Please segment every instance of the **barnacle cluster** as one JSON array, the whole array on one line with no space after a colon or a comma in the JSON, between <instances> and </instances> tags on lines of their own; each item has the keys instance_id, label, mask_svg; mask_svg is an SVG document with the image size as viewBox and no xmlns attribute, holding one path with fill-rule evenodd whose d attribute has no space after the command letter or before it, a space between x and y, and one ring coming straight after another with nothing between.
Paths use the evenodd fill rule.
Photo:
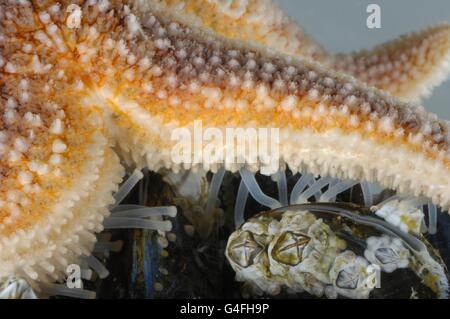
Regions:
<instances>
[{"instance_id":1,"label":"barnacle cluster","mask_svg":"<svg viewBox=\"0 0 450 319\"><path fill-rule=\"evenodd\" d=\"M277 217L270 211L250 219L230 236L226 250L226 255L232 267L236 272L236 280L245 283L250 293L258 295L276 295L285 290L291 293L299 293L306 292L317 297L335 298L339 297L354 298L369 298L373 289L381 287L382 273L390 273L403 268L411 268L422 282L432 290L437 297L446 297L448 293L448 280L444 266L423 248L411 247L406 238L365 230L362 236L358 231L359 225L345 222L340 219L317 218L311 211L299 210L294 206ZM364 248L354 246L355 241ZM423 245L418 241L419 246Z\"/></svg>"}]
</instances>

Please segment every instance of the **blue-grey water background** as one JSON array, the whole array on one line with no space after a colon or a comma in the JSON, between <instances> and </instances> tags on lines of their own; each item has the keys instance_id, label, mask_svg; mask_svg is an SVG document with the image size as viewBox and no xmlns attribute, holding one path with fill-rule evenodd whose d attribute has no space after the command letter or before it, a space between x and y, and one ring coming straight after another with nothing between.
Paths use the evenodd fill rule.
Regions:
<instances>
[{"instance_id":1,"label":"blue-grey water background","mask_svg":"<svg viewBox=\"0 0 450 319\"><path fill-rule=\"evenodd\" d=\"M380 0L376 1L356 0L276 0L280 7L284 9L291 17L295 18L302 27L321 44L332 52L348 52L372 47L385 41L391 40L402 34L419 30L429 25L445 22L450 22L450 0ZM450 120L450 80L434 89L432 95L423 101L423 105L429 110L444 119ZM372 3L377 4L381 7L381 29L367 29L366 22L368 15L366 11L367 6Z\"/></svg>"}]
</instances>

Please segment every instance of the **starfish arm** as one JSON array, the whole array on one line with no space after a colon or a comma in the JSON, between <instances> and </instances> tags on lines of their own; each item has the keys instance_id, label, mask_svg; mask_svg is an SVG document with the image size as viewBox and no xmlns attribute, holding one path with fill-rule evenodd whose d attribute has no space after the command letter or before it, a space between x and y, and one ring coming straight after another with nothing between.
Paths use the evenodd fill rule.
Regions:
<instances>
[{"instance_id":1,"label":"starfish arm","mask_svg":"<svg viewBox=\"0 0 450 319\"><path fill-rule=\"evenodd\" d=\"M64 66L70 57L69 52L60 47L61 51L57 49L50 35L60 36L59 28L52 33L34 12L30 3L19 5L13 3L1 2L0 11L0 172L0 278L15 275L25 279L36 288L36 283L46 283L64 279L66 267L73 263L78 264L80 255L89 253L96 239L94 233L102 230L103 217L109 214L107 206L113 202L112 193L120 182L123 172L117 156L111 151L102 118L95 108L95 102L86 100L79 83L72 83L72 70ZM47 16L41 15L45 21Z\"/></svg>"},{"instance_id":2,"label":"starfish arm","mask_svg":"<svg viewBox=\"0 0 450 319\"><path fill-rule=\"evenodd\" d=\"M171 12L175 14L182 12L184 16L188 16L195 25L210 29L225 37L250 42L259 43L284 53L310 59L314 61L322 62L331 61L331 57L320 44L315 41L290 17L284 12L271 0L235 0L231 1L209 0L150 0L151 5L159 11Z\"/></svg>"},{"instance_id":3,"label":"starfish arm","mask_svg":"<svg viewBox=\"0 0 450 319\"><path fill-rule=\"evenodd\" d=\"M431 27L421 32L402 36L396 40L380 45L371 50L366 50L357 53L332 55L305 33L298 24L270 0L233 1L225 2L210 0L201 1L195 0L182 1L178 0L163 1L159 0L151 0L155 6L159 6L162 10L176 12L181 11L197 24L210 29L228 38L233 38L245 41L257 42L284 53L312 60L321 63L338 71L352 75L362 82L389 92L395 96L404 100L417 101L421 98L428 96L433 88L445 80L450 70L450 29L447 24Z\"/></svg>"},{"instance_id":4,"label":"starfish arm","mask_svg":"<svg viewBox=\"0 0 450 319\"><path fill-rule=\"evenodd\" d=\"M174 133L182 129L194 130L195 122L200 120L205 128L280 128L280 162L286 162L292 170L305 170L322 175L379 182L382 186L410 194L427 196L445 208L450 204L449 179L442 177L449 172L448 159L449 124L424 111L423 107L404 103L382 92L358 82L353 78L327 70L316 64L279 54L245 42L226 39L196 27L189 18L155 11L149 6L136 6L132 8L134 30L142 22L141 28L126 45L139 68L117 60L115 67L120 78L120 90L117 89L117 79L105 81L100 89L101 95L110 102L113 115L111 124L121 145L129 152L129 158L153 169L164 167L176 170L200 166L215 170L222 162L230 170L237 170L243 163L226 163L226 151L231 145L223 147L222 157L213 161L203 158L197 162L192 158L177 164L173 159ZM241 153L237 158L246 160L255 171L264 165L261 155L255 163L249 163L246 153ZM130 38L130 31L124 29L120 39ZM153 57L150 64L138 62L149 56ZM267 174L278 170L277 166L267 168ZM102 41L108 41L107 35Z\"/></svg>"},{"instance_id":5,"label":"starfish arm","mask_svg":"<svg viewBox=\"0 0 450 319\"><path fill-rule=\"evenodd\" d=\"M450 72L450 25L444 24L432 27L419 32L403 36L398 39L383 44L372 49L350 54L340 54L335 57L333 68L354 76L364 82L386 91L404 100L415 101L430 94L432 89L444 81Z\"/></svg>"}]
</instances>

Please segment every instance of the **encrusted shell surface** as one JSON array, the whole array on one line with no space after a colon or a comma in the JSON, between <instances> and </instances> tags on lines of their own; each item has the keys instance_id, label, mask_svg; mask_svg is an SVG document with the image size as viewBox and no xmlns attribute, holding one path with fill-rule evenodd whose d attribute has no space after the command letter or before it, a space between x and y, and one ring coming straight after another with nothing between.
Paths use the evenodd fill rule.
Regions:
<instances>
[{"instance_id":1,"label":"encrusted shell surface","mask_svg":"<svg viewBox=\"0 0 450 319\"><path fill-rule=\"evenodd\" d=\"M290 293L307 293L315 297L342 298L378 298L395 291L391 297L414 297L426 298L447 297L448 277L446 268L435 254L427 249L428 245L424 238L400 236L383 229L382 223L368 226L349 217L315 210L308 212L306 203L301 209L295 206L273 211L265 212L251 219L231 235L225 253L236 274L236 281L244 282L253 294L274 296L284 291ZM354 212L355 216L371 214L364 210L364 213ZM376 223L382 220L372 215ZM259 233L251 233L255 229ZM410 294L405 296L405 291Z\"/></svg>"}]
</instances>

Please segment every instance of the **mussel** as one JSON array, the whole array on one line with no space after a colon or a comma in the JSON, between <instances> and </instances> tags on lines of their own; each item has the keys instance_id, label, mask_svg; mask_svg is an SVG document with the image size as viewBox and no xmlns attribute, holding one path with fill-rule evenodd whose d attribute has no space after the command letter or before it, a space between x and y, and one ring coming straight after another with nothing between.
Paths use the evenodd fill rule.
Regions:
<instances>
[{"instance_id":1,"label":"mussel","mask_svg":"<svg viewBox=\"0 0 450 319\"><path fill-rule=\"evenodd\" d=\"M306 203L265 211L249 219L229 237L225 255L236 274L236 280L244 283L243 289L251 296L259 295L274 296L281 294L334 298L448 298L448 271L438 253L421 234L411 234L393 226L377 216L368 209L358 205L342 203Z\"/></svg>"}]
</instances>

